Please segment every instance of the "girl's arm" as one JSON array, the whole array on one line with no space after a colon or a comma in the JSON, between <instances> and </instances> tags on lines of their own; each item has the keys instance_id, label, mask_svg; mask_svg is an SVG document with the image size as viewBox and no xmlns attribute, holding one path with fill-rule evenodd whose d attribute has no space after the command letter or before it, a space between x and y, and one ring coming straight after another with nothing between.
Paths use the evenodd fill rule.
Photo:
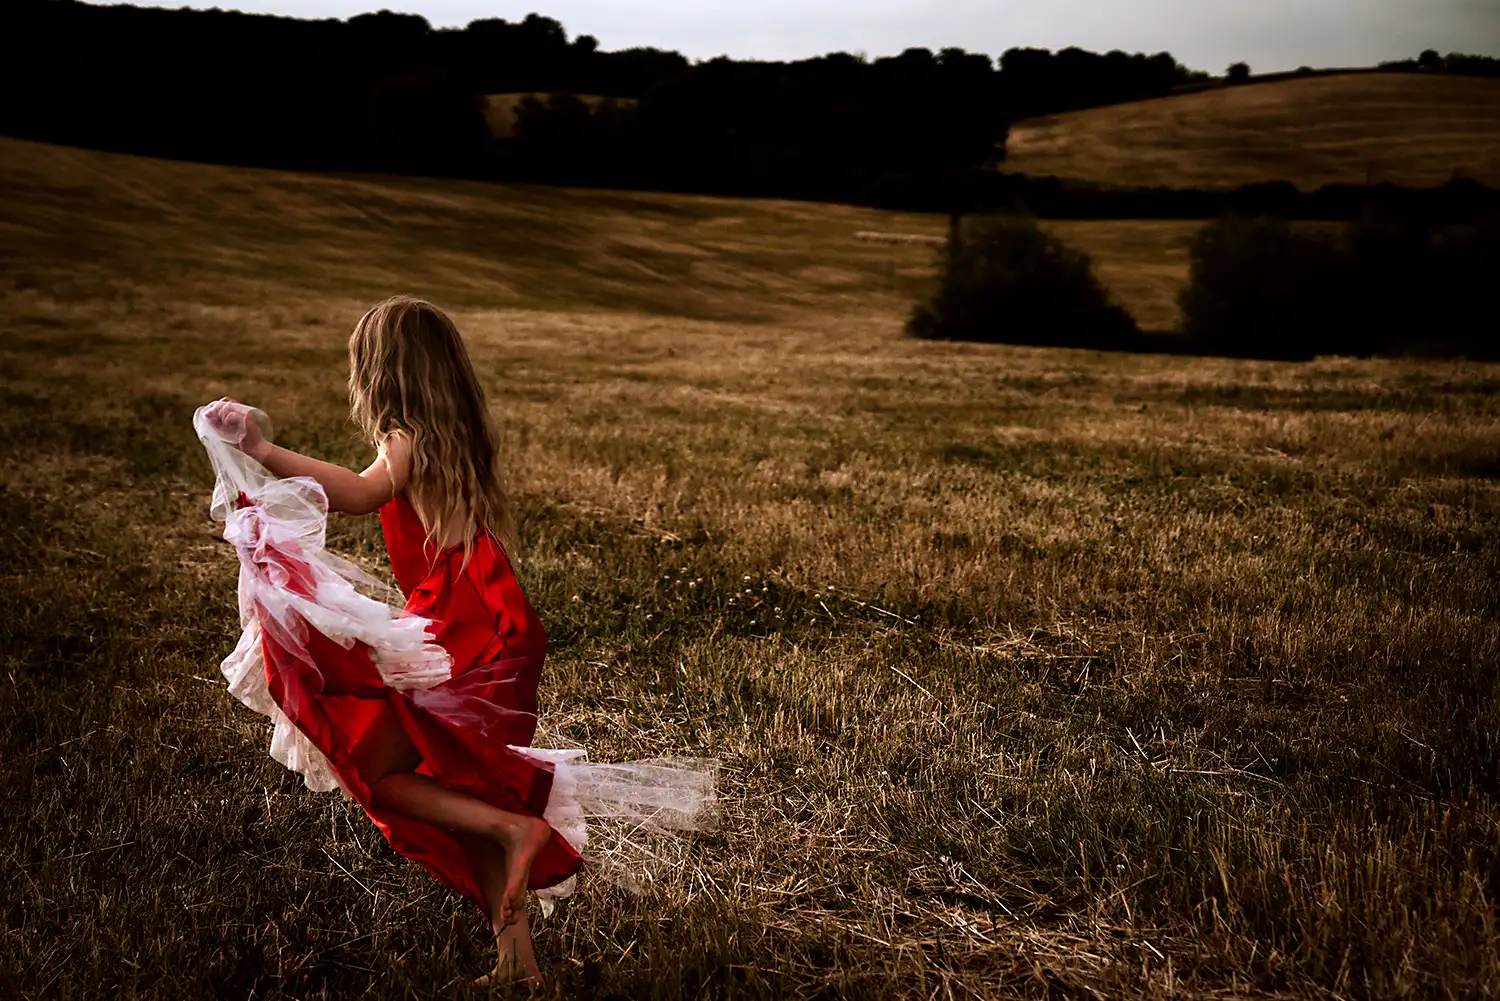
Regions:
<instances>
[{"instance_id":1,"label":"girl's arm","mask_svg":"<svg viewBox=\"0 0 1500 1001\"><path fill-rule=\"evenodd\" d=\"M265 439L252 417L246 414L244 418L244 435L237 447L279 477L311 477L324 488L330 509L356 515L371 514L405 488L410 472L410 442L406 435L398 433L389 437L374 462L361 473L310 457L273 444ZM211 407L207 415L211 420L217 415Z\"/></svg>"},{"instance_id":2,"label":"girl's arm","mask_svg":"<svg viewBox=\"0 0 1500 1001\"><path fill-rule=\"evenodd\" d=\"M360 472L297 453L261 439L257 446L243 450L278 477L311 477L323 486L331 509L354 515L364 515L376 511L403 488L409 471L409 449L404 436L395 436L372 464Z\"/></svg>"}]
</instances>

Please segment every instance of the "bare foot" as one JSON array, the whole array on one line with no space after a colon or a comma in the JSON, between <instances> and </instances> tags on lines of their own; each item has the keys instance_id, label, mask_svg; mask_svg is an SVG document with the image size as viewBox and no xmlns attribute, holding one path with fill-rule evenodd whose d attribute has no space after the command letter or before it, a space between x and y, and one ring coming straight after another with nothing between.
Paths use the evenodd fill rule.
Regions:
<instances>
[{"instance_id":1,"label":"bare foot","mask_svg":"<svg viewBox=\"0 0 1500 1001\"><path fill-rule=\"evenodd\" d=\"M528 924L523 913L520 919L508 925L497 924L493 927L497 952L497 962L493 972L476 980L475 985L486 987L507 984L524 983L533 988L545 986L542 975L536 961Z\"/></svg>"},{"instance_id":2,"label":"bare foot","mask_svg":"<svg viewBox=\"0 0 1500 1001\"><path fill-rule=\"evenodd\" d=\"M480 987L492 987L523 983L528 984L535 988L544 986L540 973L532 974L526 973L518 968L515 964L502 964L497 965L491 973L477 978L473 981L474 985Z\"/></svg>"},{"instance_id":3,"label":"bare foot","mask_svg":"<svg viewBox=\"0 0 1500 1001\"><path fill-rule=\"evenodd\" d=\"M525 915L527 885L532 864L536 856L551 838L551 827L541 819L532 817L519 817L517 822L507 825L495 838L504 849L505 883L501 905L500 925L511 925Z\"/></svg>"}]
</instances>

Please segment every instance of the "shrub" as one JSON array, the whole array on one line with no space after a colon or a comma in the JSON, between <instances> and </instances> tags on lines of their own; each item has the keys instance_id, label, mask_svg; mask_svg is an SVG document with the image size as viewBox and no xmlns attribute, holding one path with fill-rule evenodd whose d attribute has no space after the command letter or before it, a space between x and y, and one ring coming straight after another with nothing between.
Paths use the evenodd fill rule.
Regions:
<instances>
[{"instance_id":1,"label":"shrub","mask_svg":"<svg viewBox=\"0 0 1500 1001\"><path fill-rule=\"evenodd\" d=\"M1500 273L1500 214L1435 233L1432 245L1434 278L1427 306L1440 320L1440 328L1427 347L1447 353L1463 353L1472 358L1500 359L1500 325L1497 321L1496 280Z\"/></svg>"},{"instance_id":2,"label":"shrub","mask_svg":"<svg viewBox=\"0 0 1500 1001\"><path fill-rule=\"evenodd\" d=\"M1366 344L1383 353L1460 354L1494 359L1500 351L1500 324L1496 323L1495 282L1500 273L1500 217L1478 217L1459 225L1439 226L1413 218L1387 214L1363 218L1351 227L1347 238L1350 308Z\"/></svg>"},{"instance_id":3,"label":"shrub","mask_svg":"<svg viewBox=\"0 0 1500 1001\"><path fill-rule=\"evenodd\" d=\"M1500 273L1500 217L1479 218L1462 225L1442 227L1414 215L1387 210L1367 214L1338 237L1322 237L1277 220L1229 218L1210 224L1199 233L1192 246L1190 283L1181 296L1187 347L1200 353L1304 360L1318 354L1459 354L1490 358L1500 355L1500 336L1494 322L1494 276Z\"/></svg>"},{"instance_id":4,"label":"shrub","mask_svg":"<svg viewBox=\"0 0 1500 1001\"><path fill-rule=\"evenodd\" d=\"M917 306L907 324L908 334L919 338L1115 349L1133 347L1138 333L1130 315L1110 301L1086 254L1042 230L1033 219L1022 217L972 219L964 228L959 248L945 250L941 283L931 299Z\"/></svg>"},{"instance_id":5,"label":"shrub","mask_svg":"<svg viewBox=\"0 0 1500 1001\"><path fill-rule=\"evenodd\" d=\"M1349 228L1341 245L1347 278L1342 307L1343 335L1326 349L1341 354L1402 353L1404 344L1432 341L1440 336L1444 318L1434 299L1436 274L1433 227L1416 219L1389 212L1367 214Z\"/></svg>"},{"instance_id":6,"label":"shrub","mask_svg":"<svg viewBox=\"0 0 1500 1001\"><path fill-rule=\"evenodd\" d=\"M1200 231L1192 244L1190 281L1180 297L1186 335L1192 348L1202 353L1264 358L1305 359L1325 350L1332 336L1334 304L1341 298L1337 250L1332 241L1293 228L1282 220L1227 218L1210 224Z\"/></svg>"}]
</instances>

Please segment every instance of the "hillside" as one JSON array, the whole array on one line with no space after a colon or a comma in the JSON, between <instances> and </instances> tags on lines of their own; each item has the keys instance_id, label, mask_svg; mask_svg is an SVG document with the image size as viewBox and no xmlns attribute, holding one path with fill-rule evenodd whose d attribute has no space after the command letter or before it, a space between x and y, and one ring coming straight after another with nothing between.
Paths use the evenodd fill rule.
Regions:
<instances>
[{"instance_id":1,"label":"hillside","mask_svg":"<svg viewBox=\"0 0 1500 1001\"><path fill-rule=\"evenodd\" d=\"M219 284L277 279L338 284L361 296L378 294L394 282L475 306L623 310L682 316L763 320L806 308L901 315L934 274L931 247L872 245L852 238L860 230L941 235L945 218L829 204L604 191L373 176L338 176L216 166L97 152L0 138L0 230L13 238L0 252L0 263L17 279L62 266L76 282L73 256L112 258L130 272L197 271L210 259ZM1048 222L1047 226L1092 255L1110 292L1147 329L1168 330L1177 324L1176 294L1187 274L1187 247L1197 223L1177 221ZM410 248L435 239L420 256Z\"/></svg>"},{"instance_id":2,"label":"hillside","mask_svg":"<svg viewBox=\"0 0 1500 1001\"><path fill-rule=\"evenodd\" d=\"M856 230L942 232L941 221L838 207L223 168L0 140L0 598L0 884L12 888L0 915L0 996L48 998L513 998L468 984L494 961L482 915L389 848L350 799L313 793L266 754L270 725L229 696L218 667L240 633L236 556L209 515L211 469L189 426L195 406L228 394L266 408L284 445L358 468L371 458L348 421L348 331L371 302L398 290L426 294L452 309L487 392L521 531L514 567L547 632L539 737L602 762L685 756L720 760L721 824L627 894L589 866L572 900L532 925L549 982L536 1001L1166 998L1176 1001L1480 998L1500 982L1496 865L1500 706L1500 366L1415 359L1324 359L1304 364L919 341L901 336L901 320L932 249L859 243ZM1117 223L1066 227L1147 289L1172 282L1190 224ZM387 561L377 518L333 517L330 548L381 574Z\"/></svg>"},{"instance_id":3,"label":"hillside","mask_svg":"<svg viewBox=\"0 0 1500 1001\"><path fill-rule=\"evenodd\" d=\"M1500 79L1399 73L1361 73L1290 79L1223 88L1022 121L1013 126L1007 146L1006 170L1119 184L1185 187L1223 187L1285 179L1307 189L1331 183L1391 182L1416 186L1441 184L1458 172L1500 186Z\"/></svg>"},{"instance_id":4,"label":"hillside","mask_svg":"<svg viewBox=\"0 0 1500 1001\"><path fill-rule=\"evenodd\" d=\"M746 320L769 319L803 307L892 309L909 300L933 262L931 248L870 246L852 239L860 229L942 233L943 219L842 206L368 175L338 175L227 167L109 153L0 138L0 266L17 281L80 280L96 260L143 279L169 272L215 275L215 289L276 280L343 289L364 298L398 285L477 307L570 308Z\"/></svg>"}]
</instances>

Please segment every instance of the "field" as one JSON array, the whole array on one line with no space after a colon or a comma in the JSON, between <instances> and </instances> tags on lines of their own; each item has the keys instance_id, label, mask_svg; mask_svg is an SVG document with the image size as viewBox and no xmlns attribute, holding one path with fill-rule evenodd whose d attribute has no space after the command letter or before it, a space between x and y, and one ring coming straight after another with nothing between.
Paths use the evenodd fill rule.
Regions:
<instances>
[{"instance_id":1,"label":"field","mask_svg":"<svg viewBox=\"0 0 1500 1001\"><path fill-rule=\"evenodd\" d=\"M914 342L899 336L903 313L928 279L929 251L857 244L855 230L941 232L942 220L813 205L286 174L171 163L0 140L0 719L0 876L5 886L0 991L16 997L466 997L485 960L481 917L393 853L342 798L309 794L265 754L266 728L225 694L216 666L236 638L234 558L207 517L209 472L188 424L194 406L228 393L269 410L285 444L351 463L367 459L345 420L345 336L364 306L394 290L421 293L453 308L491 392L522 517L521 574L552 642L543 688L545 733L608 760L685 752L722 758L725 823L676 875L636 898L594 881L537 932L554 997L918 998L1009 997L1487 997L1500 979L1500 705L1500 366L1395 360L1282 364ZM1115 286L1165 311L1170 274L1145 247L1180 246L1182 231L1075 223L1063 232L1098 249ZM373 568L383 556L373 521L337 519L332 545Z\"/></svg>"},{"instance_id":2,"label":"field","mask_svg":"<svg viewBox=\"0 0 1500 1001\"><path fill-rule=\"evenodd\" d=\"M1290 180L1306 190L1332 183L1390 182L1414 186L1439 185L1458 173L1500 186L1500 80L1408 74L1364 73L1299 78L1221 88L1022 121L1012 127L1007 146L1006 170L1116 184L1183 187L1231 187L1249 183Z\"/></svg>"}]
</instances>

